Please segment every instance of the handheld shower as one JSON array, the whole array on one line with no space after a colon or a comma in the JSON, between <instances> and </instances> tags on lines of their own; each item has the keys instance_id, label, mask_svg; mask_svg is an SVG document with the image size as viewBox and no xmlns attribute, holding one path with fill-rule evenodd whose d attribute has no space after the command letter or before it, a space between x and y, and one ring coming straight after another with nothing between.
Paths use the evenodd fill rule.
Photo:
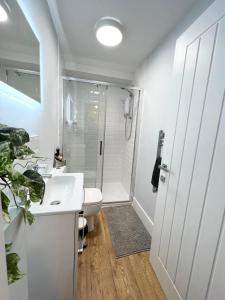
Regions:
<instances>
[{"instance_id":1,"label":"handheld shower","mask_svg":"<svg viewBox=\"0 0 225 300\"><path fill-rule=\"evenodd\" d=\"M129 95L124 101L124 108L125 126L125 139L128 140L131 138L133 122L133 111L134 101L134 97L133 93L129 90L125 88L121 88L121 89L126 90L129 94ZM129 129L128 128L128 123L130 124Z\"/></svg>"}]
</instances>

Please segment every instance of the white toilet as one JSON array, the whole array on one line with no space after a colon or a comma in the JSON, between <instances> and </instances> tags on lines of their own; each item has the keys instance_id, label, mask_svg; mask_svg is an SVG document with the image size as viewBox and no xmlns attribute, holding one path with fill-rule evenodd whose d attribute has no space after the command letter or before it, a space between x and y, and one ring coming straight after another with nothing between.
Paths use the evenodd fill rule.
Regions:
<instances>
[{"instance_id":1,"label":"white toilet","mask_svg":"<svg viewBox=\"0 0 225 300\"><path fill-rule=\"evenodd\" d=\"M101 208L102 204L102 200L103 200L101 191L97 188L85 188L84 191L84 200L83 207L84 215L87 220L88 227L88 231L90 231L94 230L94 216L98 213Z\"/></svg>"}]
</instances>

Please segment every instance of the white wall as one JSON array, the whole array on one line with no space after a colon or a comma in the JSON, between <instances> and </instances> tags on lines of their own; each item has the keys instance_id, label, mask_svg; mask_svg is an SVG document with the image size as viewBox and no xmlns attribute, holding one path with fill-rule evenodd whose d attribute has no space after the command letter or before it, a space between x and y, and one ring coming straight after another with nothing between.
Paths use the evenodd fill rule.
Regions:
<instances>
[{"instance_id":1,"label":"white wall","mask_svg":"<svg viewBox=\"0 0 225 300\"><path fill-rule=\"evenodd\" d=\"M62 94L62 85L60 76L62 71L62 60L61 60L57 37L48 12L48 8L44 0L33 1L27 0L18 0L40 43L41 77L41 104L27 97L1 82L0 83L0 122L8 125L25 128L31 134L39 134L39 142L40 154L47 156L53 156L54 147L61 141L60 127L60 122L62 122L61 96ZM7 289L3 272L1 271L0 281L1 299L7 299ZM4 253L1 248L0 265L5 268ZM2 242L2 233L0 235ZM2 227L0 221L0 229Z\"/></svg>"},{"instance_id":2,"label":"white wall","mask_svg":"<svg viewBox=\"0 0 225 300\"><path fill-rule=\"evenodd\" d=\"M134 196L143 210L141 210L147 217L154 221L154 214L157 194L152 193L151 177L156 157L157 143L159 130L171 125L170 129L171 133L166 132L166 135L172 134L175 125L176 109L173 105L172 99L170 99L171 78L172 74L173 62L176 40L181 34L214 0L199 0L190 12L175 28L149 56L135 73L135 84L139 86L144 90L142 98L142 109L140 131L137 161L136 175Z\"/></svg>"},{"instance_id":3,"label":"white wall","mask_svg":"<svg viewBox=\"0 0 225 300\"><path fill-rule=\"evenodd\" d=\"M40 43L40 59L41 63L40 67L41 75L41 105L25 97L3 85L0 86L0 123L4 123L13 126L25 128L30 134L35 134L39 135L39 145L41 154L47 156L53 156L54 149L60 142L60 129L59 122L61 122L61 98L62 92L60 76L61 75L62 63L58 43L58 39L56 34L48 11L48 7L45 0L32 1L28 0L18 0L19 3L34 31Z\"/></svg>"}]
</instances>

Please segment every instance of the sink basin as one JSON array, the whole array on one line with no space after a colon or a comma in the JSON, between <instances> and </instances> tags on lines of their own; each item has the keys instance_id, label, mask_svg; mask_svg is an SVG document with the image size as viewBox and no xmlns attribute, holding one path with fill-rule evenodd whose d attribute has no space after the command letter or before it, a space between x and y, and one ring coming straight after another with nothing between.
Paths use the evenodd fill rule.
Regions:
<instances>
[{"instance_id":1,"label":"sink basin","mask_svg":"<svg viewBox=\"0 0 225 300\"><path fill-rule=\"evenodd\" d=\"M42 205L48 204L52 204L52 202L57 201L61 203L71 200L70 199L76 184L76 177L74 176L69 175L65 175L63 176L55 176L50 179L46 182L46 186L45 193Z\"/></svg>"},{"instance_id":2,"label":"sink basin","mask_svg":"<svg viewBox=\"0 0 225 300\"><path fill-rule=\"evenodd\" d=\"M73 212L81 210L83 201L83 174L79 173L62 173L64 174L54 176L46 181L46 187L43 202L41 205L38 203L33 203L31 208L31 212L35 215L37 215Z\"/></svg>"}]
</instances>

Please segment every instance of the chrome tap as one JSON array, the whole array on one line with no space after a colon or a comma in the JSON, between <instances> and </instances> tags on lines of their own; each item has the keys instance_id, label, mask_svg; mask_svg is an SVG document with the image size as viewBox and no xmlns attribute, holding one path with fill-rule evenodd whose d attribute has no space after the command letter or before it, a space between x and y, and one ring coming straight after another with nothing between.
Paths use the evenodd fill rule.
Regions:
<instances>
[{"instance_id":1,"label":"chrome tap","mask_svg":"<svg viewBox=\"0 0 225 300\"><path fill-rule=\"evenodd\" d=\"M31 170L36 171L34 172L39 172L40 166L39 168L38 162L41 161L51 160L51 158L45 157L33 157L37 159L34 161L30 161L32 160L27 161L25 165L22 164L18 162L17 161L14 165L13 163L13 167L17 166L18 165L24 169Z\"/></svg>"},{"instance_id":2,"label":"chrome tap","mask_svg":"<svg viewBox=\"0 0 225 300\"><path fill-rule=\"evenodd\" d=\"M15 169L15 165L16 166L18 165L24 169L31 169L37 172L38 172L38 165L32 161L28 161L24 166L23 164L16 162L18 163L14 163L13 166Z\"/></svg>"}]
</instances>

